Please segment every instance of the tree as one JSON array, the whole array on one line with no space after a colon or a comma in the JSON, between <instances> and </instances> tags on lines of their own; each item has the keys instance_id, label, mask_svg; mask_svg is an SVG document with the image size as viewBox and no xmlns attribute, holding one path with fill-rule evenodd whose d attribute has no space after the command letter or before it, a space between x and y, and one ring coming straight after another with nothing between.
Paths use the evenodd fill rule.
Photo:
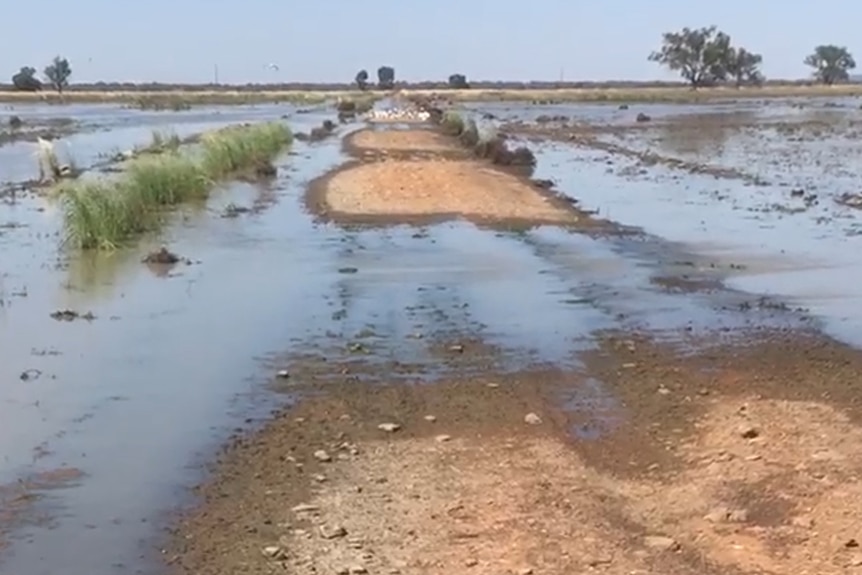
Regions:
<instances>
[{"instance_id":1,"label":"tree","mask_svg":"<svg viewBox=\"0 0 862 575\"><path fill-rule=\"evenodd\" d=\"M72 72L67 59L56 56L53 60L51 64L46 67L44 71L44 75L48 81L58 92L62 94L63 90L68 84L68 80Z\"/></svg>"},{"instance_id":2,"label":"tree","mask_svg":"<svg viewBox=\"0 0 862 575\"><path fill-rule=\"evenodd\" d=\"M717 30L716 25L699 29L684 28L678 32L663 33L662 46L660 50L651 54L647 59L665 66L671 70L676 71L695 88L702 86L714 85L725 80L727 76L727 63L731 49L729 36Z\"/></svg>"},{"instance_id":3,"label":"tree","mask_svg":"<svg viewBox=\"0 0 862 575\"><path fill-rule=\"evenodd\" d=\"M466 76L462 74L453 74L449 76L448 81L449 87L455 89L469 89L469 85L467 81Z\"/></svg>"},{"instance_id":4,"label":"tree","mask_svg":"<svg viewBox=\"0 0 862 575\"><path fill-rule=\"evenodd\" d=\"M377 70L378 82L378 87L381 89L390 89L394 88L395 78L395 72L394 68L387 66L382 66Z\"/></svg>"},{"instance_id":5,"label":"tree","mask_svg":"<svg viewBox=\"0 0 862 575\"><path fill-rule=\"evenodd\" d=\"M833 45L821 45L816 47L813 53L805 58L804 63L809 66L815 69L814 75L817 79L827 85L831 85L836 82L849 80L849 70L855 69L856 65L855 60L846 47Z\"/></svg>"},{"instance_id":6,"label":"tree","mask_svg":"<svg viewBox=\"0 0 862 575\"><path fill-rule=\"evenodd\" d=\"M357 85L359 90L365 91L368 86L369 75L366 69L362 69L357 73L355 77L355 81Z\"/></svg>"},{"instance_id":7,"label":"tree","mask_svg":"<svg viewBox=\"0 0 862 575\"><path fill-rule=\"evenodd\" d=\"M21 91L38 91L42 89L42 82L36 78L36 69L34 68L25 66L21 68L19 72L12 76L12 82L15 89Z\"/></svg>"},{"instance_id":8,"label":"tree","mask_svg":"<svg viewBox=\"0 0 862 575\"><path fill-rule=\"evenodd\" d=\"M731 48L728 54L726 65L727 75L734 79L737 87L746 84L758 85L762 83L763 77L759 69L762 62L762 56L748 51L744 48Z\"/></svg>"}]
</instances>

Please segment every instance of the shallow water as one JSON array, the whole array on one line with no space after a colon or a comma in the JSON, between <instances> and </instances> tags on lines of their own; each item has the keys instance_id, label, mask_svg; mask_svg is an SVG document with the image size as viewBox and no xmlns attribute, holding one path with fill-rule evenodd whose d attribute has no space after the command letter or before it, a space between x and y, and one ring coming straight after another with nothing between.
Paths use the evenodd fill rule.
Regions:
<instances>
[{"instance_id":1,"label":"shallow water","mask_svg":"<svg viewBox=\"0 0 862 575\"><path fill-rule=\"evenodd\" d=\"M17 531L12 549L0 560L3 572L39 575L59 572L94 575L135 572L148 566L139 556L151 547L160 512L183 500L181 489L199 476L188 463L207 453L250 412L249 402L268 378L257 359L273 351L300 353L346 345L368 332L373 357L424 364L427 378L440 374L440 365L417 334L477 335L501 348L509 370L534 362L577 366L578 352L591 346L596 329L649 327L676 338L681 330L699 331L796 320L780 314L730 313L717 309L749 297L734 293L674 295L655 287L651 278L673 272L676 261L689 256L682 247L648 237L593 239L547 227L523 234L497 234L457 222L418 229L348 230L315 222L301 207L306 181L341 163L340 141L333 139L314 144L299 143L279 161L279 179L271 186L234 184L214 193L205 211L182 210L161 237L144 238L138 248L109 255L77 255L68 261L58 249L58 210L30 199L0 208L0 222L17 222L21 227L0 230L3 263L0 285L0 413L6 433L0 434L0 485L24 476L61 467L79 467L86 475L80 482L50 494L40 505L52 518L51 526L30 526ZM584 188L596 186L594 199L614 199L614 193L600 188L622 179L604 173L604 165L572 171L566 153L548 150L539 171L562 181L564 190L581 198ZM596 381L559 401L572 411L617 410ZM140 262L142 255L163 243L195 263L166 270L153 270ZM92 143L92 155L134 140L131 130L148 142L148 127L132 126ZM64 307L96 315L93 321L56 322L48 314ZM572 433L588 439L615 421L604 415ZM221 218L227 204L249 207L276 199L266 210ZM293 129L306 131L327 116L306 113L289 119ZM177 120L176 127L210 125L245 113L233 111L215 119ZM260 107L255 118L274 118L281 110ZM39 378L21 380L20 373L40 369ZM705 267L692 274L724 276Z\"/></svg>"},{"instance_id":2,"label":"shallow water","mask_svg":"<svg viewBox=\"0 0 862 575\"><path fill-rule=\"evenodd\" d=\"M784 172L782 168L787 162L786 141L775 135L757 137L757 146L749 142L753 129L722 135L721 154L706 146L703 155L674 154L665 148L660 153L723 167L744 167L774 183L757 187L736 179L720 179L704 174L698 175L660 165L646 167L629 158L615 156L607 152L558 143L530 144L541 157L536 177L554 179L565 194L578 199L583 208L597 211L601 217L639 227L654 235L684 244L697 253L748 266L748 270L733 271L726 284L737 289L780 296L792 305L808 308L824 320L827 331L855 345L862 345L862 251L852 249L862 224L862 212L836 204L833 197L855 188L859 163L845 163L838 172L822 159L827 156L852 157L846 146L854 145L845 134L823 139L793 143L801 149L793 151L794 173ZM790 197L793 189L810 190L810 180L817 179L818 204L806 206L803 198ZM628 133L628 140L637 140L644 132ZM781 106L773 105L768 108L776 115ZM643 150L652 145L642 139ZM854 107L845 114L858 114Z\"/></svg>"}]
</instances>

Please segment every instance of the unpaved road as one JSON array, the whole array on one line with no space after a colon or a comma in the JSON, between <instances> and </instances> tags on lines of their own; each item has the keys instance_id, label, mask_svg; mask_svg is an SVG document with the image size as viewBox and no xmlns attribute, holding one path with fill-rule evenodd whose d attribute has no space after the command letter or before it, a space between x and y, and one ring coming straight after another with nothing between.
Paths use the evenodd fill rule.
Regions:
<instances>
[{"instance_id":1,"label":"unpaved road","mask_svg":"<svg viewBox=\"0 0 862 575\"><path fill-rule=\"evenodd\" d=\"M301 399L252 436L238 435L221 456L211 480L200 487L201 503L178 523L167 559L176 572L213 575L241 573L493 573L724 574L787 573L819 575L862 572L862 482L862 413L857 385L862 355L815 332L791 329L658 340L648 333L607 333L572 367L542 364L507 371L505 353L464 334L440 335L431 324L421 342L438 361L434 376L413 372L393 348L386 363L354 346L336 347L319 355L281 358L290 375L277 385ZM572 232L591 229L581 214L510 174L489 174L426 133L390 135L362 132L348 147L356 162L319 180L309 191L308 206L323 219L362 224L414 224L461 216L493 227L521 223L565 223ZM510 190L507 202L490 202L492 184ZM446 180L471 170L466 182ZM418 152L429 166L416 170Z\"/></svg>"}]
</instances>

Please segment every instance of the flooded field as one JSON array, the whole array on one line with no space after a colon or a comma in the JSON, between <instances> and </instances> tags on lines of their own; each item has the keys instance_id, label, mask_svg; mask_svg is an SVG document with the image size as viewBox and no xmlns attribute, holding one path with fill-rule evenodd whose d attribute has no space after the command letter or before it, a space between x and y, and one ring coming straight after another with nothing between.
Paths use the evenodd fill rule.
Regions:
<instances>
[{"instance_id":1,"label":"flooded field","mask_svg":"<svg viewBox=\"0 0 862 575\"><path fill-rule=\"evenodd\" d=\"M861 564L858 526L835 510L862 501L862 493L839 483L858 472L856 377L862 320L856 262L855 151L860 113L857 101L807 99L695 105L464 105L467 112L536 152L535 179L552 180L563 201L525 177L462 156L457 144L425 127L340 124L332 138L297 141L275 161L278 177L260 182L221 182L204 205L180 207L165 229L113 252L64 248L61 205L38 194L3 194L0 220L0 574L267 573L282 567L300 572L421 573L470 568L537 574L589 568L608 573L758 573L802 564L811 573L842 573ZM55 144L85 170L107 167L116 153L148 145L156 129L185 138L237 123L275 120L305 134L337 114L332 104L301 111L289 105L195 108L182 112L144 112L111 106L19 107L9 111L34 124L62 115L75 123ZM0 181L8 190L39 175L32 141L0 145ZM182 259L171 266L141 262L162 245ZM202 472L224 446L213 474ZM170 513L192 504L180 520Z\"/></svg>"}]
</instances>

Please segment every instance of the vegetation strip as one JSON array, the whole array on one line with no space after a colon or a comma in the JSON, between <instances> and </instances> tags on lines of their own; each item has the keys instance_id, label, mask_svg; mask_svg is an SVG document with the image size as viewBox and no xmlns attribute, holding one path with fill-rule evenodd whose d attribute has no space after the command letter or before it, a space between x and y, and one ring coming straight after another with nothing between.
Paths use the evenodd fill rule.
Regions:
<instances>
[{"instance_id":1,"label":"vegetation strip","mask_svg":"<svg viewBox=\"0 0 862 575\"><path fill-rule=\"evenodd\" d=\"M83 249L115 249L137 234L159 228L166 208L186 202L206 200L215 182L246 174L273 175L272 159L293 141L293 135L289 128L280 121L247 126L231 127L207 134L201 138L200 158L170 150L158 156L140 157L130 162L123 178L118 181L78 182L60 187L64 211L65 243Z\"/></svg>"}]
</instances>

